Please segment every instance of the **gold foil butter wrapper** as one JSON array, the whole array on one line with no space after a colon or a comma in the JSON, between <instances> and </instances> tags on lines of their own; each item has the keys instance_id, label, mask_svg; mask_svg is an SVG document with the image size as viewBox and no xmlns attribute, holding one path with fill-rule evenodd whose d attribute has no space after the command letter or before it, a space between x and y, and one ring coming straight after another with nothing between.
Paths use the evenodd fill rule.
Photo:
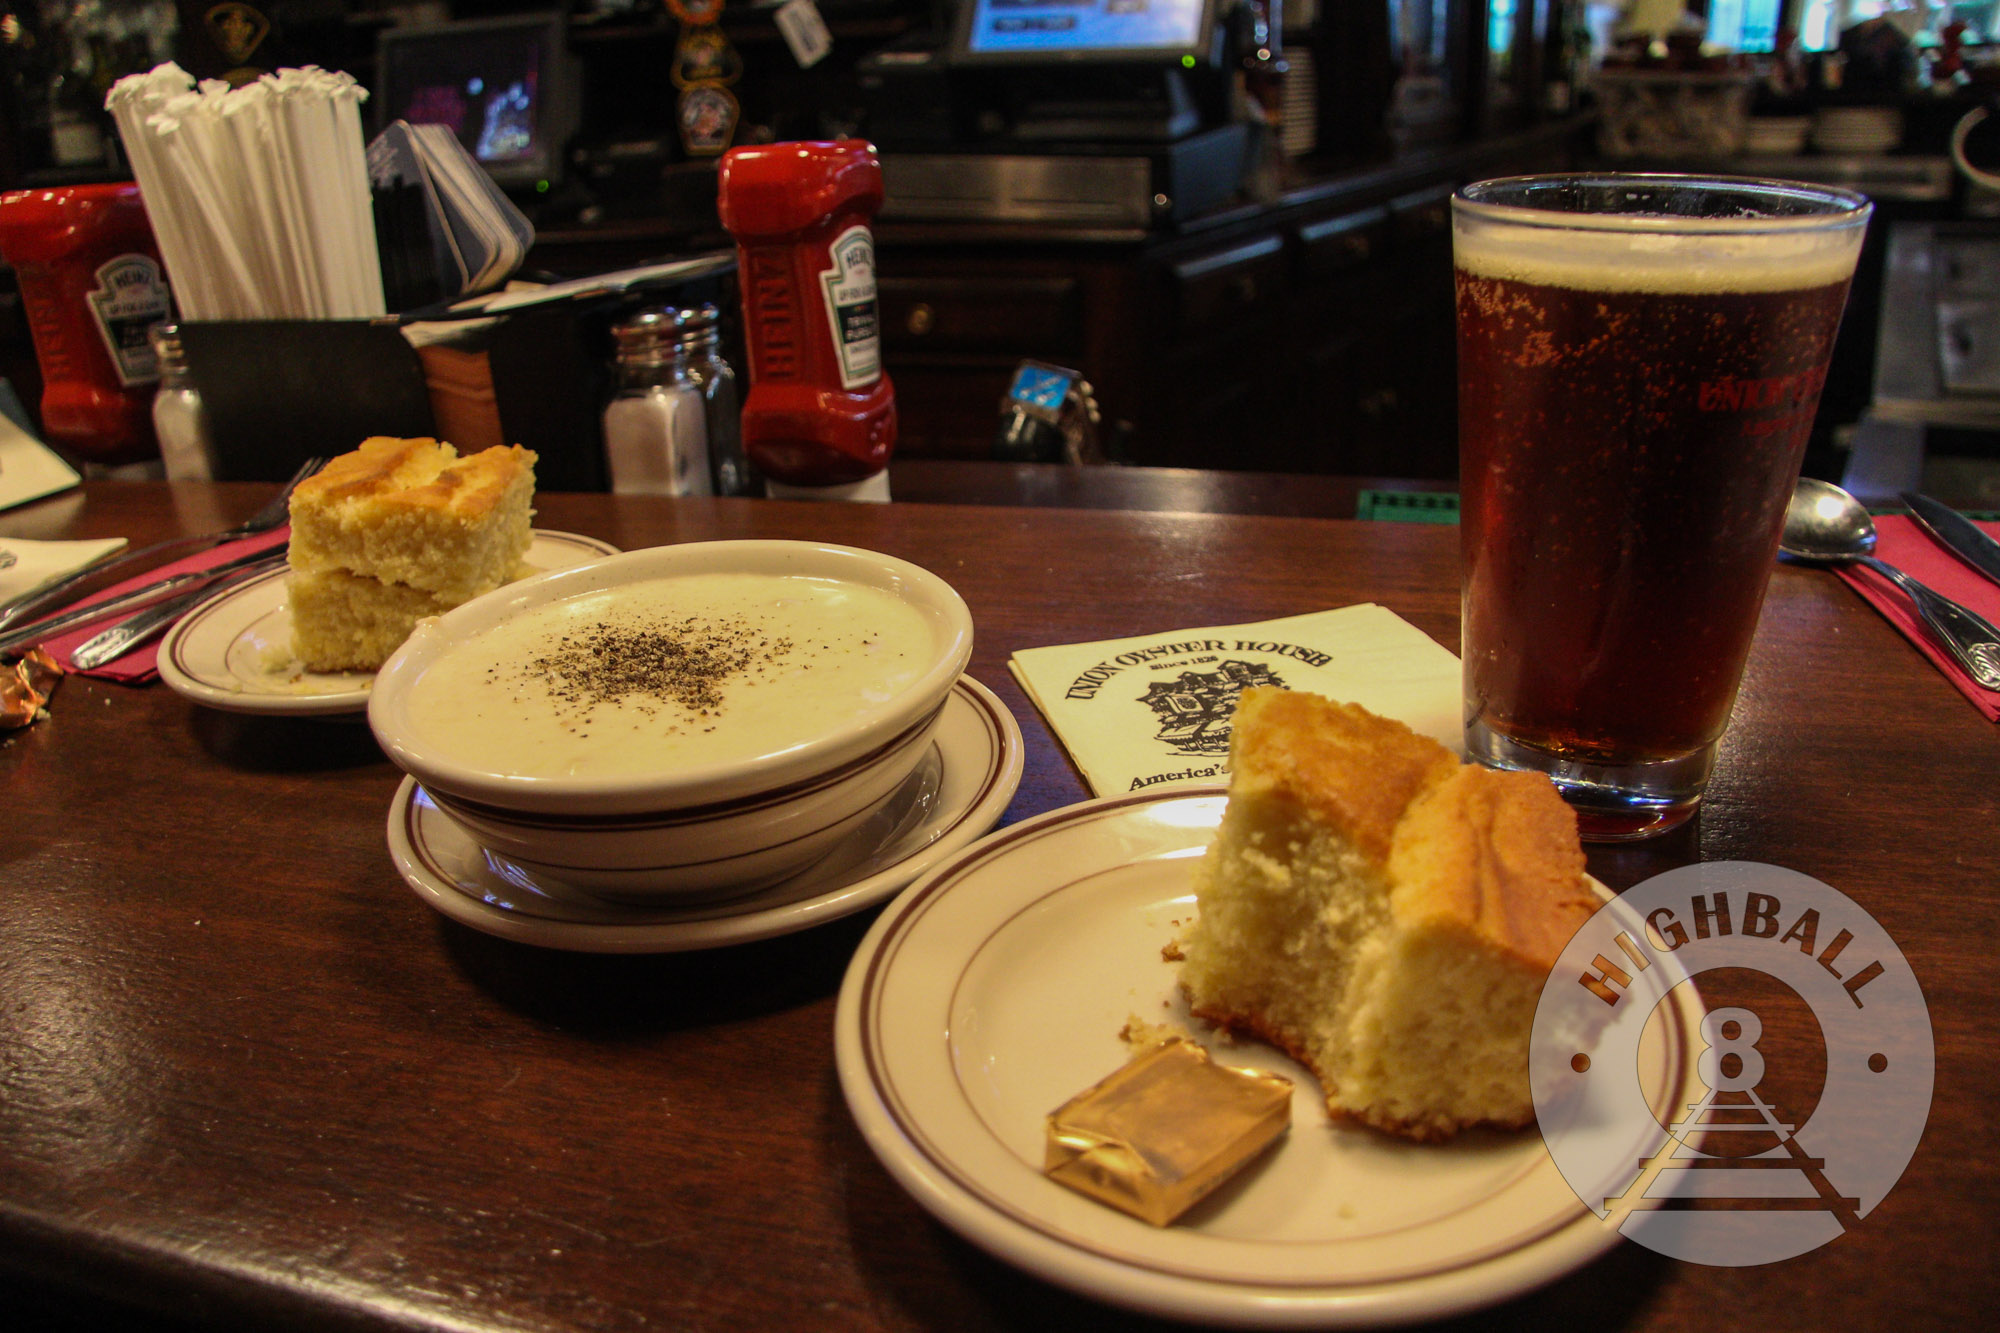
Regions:
<instances>
[{"instance_id":1,"label":"gold foil butter wrapper","mask_svg":"<svg viewBox=\"0 0 2000 1333\"><path fill-rule=\"evenodd\" d=\"M64 673L53 657L40 648L31 650L17 662L0 662L0 729L18 729L27 727L38 719Z\"/></svg>"},{"instance_id":2,"label":"gold foil butter wrapper","mask_svg":"<svg viewBox=\"0 0 2000 1333\"><path fill-rule=\"evenodd\" d=\"M1178 1036L1140 1056L1048 1115L1044 1170L1053 1180L1158 1226L1166 1226L1237 1172L1284 1133L1289 1125L1292 1083L1284 1077L1215 1065L1201 1045Z\"/></svg>"}]
</instances>

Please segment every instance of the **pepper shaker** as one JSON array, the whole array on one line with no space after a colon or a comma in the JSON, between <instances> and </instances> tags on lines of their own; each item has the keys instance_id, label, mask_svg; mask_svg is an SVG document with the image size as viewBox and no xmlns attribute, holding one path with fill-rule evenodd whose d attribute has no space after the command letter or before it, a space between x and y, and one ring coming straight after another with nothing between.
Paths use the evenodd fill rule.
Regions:
<instances>
[{"instance_id":1,"label":"pepper shaker","mask_svg":"<svg viewBox=\"0 0 2000 1333\"><path fill-rule=\"evenodd\" d=\"M688 377L700 388L704 402L708 457L714 494L724 496L761 495L761 484L747 457L742 443L740 398L735 373L720 353L720 310L715 303L679 310L682 354Z\"/></svg>"}]
</instances>

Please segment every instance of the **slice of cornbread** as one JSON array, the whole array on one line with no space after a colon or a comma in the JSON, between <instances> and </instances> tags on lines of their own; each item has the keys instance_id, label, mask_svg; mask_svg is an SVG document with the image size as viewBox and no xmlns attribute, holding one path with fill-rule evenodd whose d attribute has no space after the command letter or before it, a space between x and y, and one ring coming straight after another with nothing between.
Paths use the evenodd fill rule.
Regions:
<instances>
[{"instance_id":1,"label":"slice of cornbread","mask_svg":"<svg viewBox=\"0 0 2000 1333\"><path fill-rule=\"evenodd\" d=\"M528 547L536 454L517 445L460 458L450 444L426 438L373 437L352 453L338 457L296 489L289 504L292 529L289 563L294 570L306 573L335 569L429 591L456 604L492 589L507 579Z\"/></svg>"},{"instance_id":2,"label":"slice of cornbread","mask_svg":"<svg viewBox=\"0 0 2000 1333\"><path fill-rule=\"evenodd\" d=\"M517 576L530 542L535 453L521 447L495 448L461 459L450 444L434 440L374 437L303 483L292 493L287 602L292 622L294 655L312 671L373 670L401 645L420 619L446 611Z\"/></svg>"},{"instance_id":3,"label":"slice of cornbread","mask_svg":"<svg viewBox=\"0 0 2000 1333\"><path fill-rule=\"evenodd\" d=\"M460 604L406 584L389 584L334 568L310 573L293 572L288 578L287 600L292 622L292 654L315 671L376 670L408 637L420 619L447 611Z\"/></svg>"},{"instance_id":4,"label":"slice of cornbread","mask_svg":"<svg viewBox=\"0 0 2000 1333\"><path fill-rule=\"evenodd\" d=\"M1560 951L1597 905L1586 884L1574 815L1544 777L1461 765L1447 749L1394 721L1308 694L1256 688L1243 693L1233 722L1230 794L1219 833L1194 874L1200 916L1186 938L1180 979L1196 1015L1263 1036L1315 1071L1331 1113L1415 1139L1440 1139L1477 1123L1520 1127L1533 1119L1527 1052L1539 992Z\"/></svg>"}]
</instances>

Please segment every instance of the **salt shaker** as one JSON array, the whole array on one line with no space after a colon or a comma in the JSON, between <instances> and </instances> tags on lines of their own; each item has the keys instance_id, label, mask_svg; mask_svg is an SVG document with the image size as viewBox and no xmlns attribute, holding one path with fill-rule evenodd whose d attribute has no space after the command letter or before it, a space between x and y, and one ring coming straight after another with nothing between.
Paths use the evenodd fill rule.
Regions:
<instances>
[{"instance_id":1,"label":"salt shaker","mask_svg":"<svg viewBox=\"0 0 2000 1333\"><path fill-rule=\"evenodd\" d=\"M190 372L176 324L160 323L149 329L149 337L155 352L160 378L152 406L153 423L168 480L210 481L215 477L215 448L209 417Z\"/></svg>"},{"instance_id":2,"label":"salt shaker","mask_svg":"<svg viewBox=\"0 0 2000 1333\"><path fill-rule=\"evenodd\" d=\"M715 494L727 496L762 494L760 483L746 456L742 442L740 401L735 373L720 353L719 307L712 302L678 311L677 318L681 328L681 350L688 377L700 388L704 403L709 466Z\"/></svg>"},{"instance_id":3,"label":"salt shaker","mask_svg":"<svg viewBox=\"0 0 2000 1333\"><path fill-rule=\"evenodd\" d=\"M681 345L681 332L674 310L651 306L619 322L612 329L617 346L618 392L603 414L603 433L612 491L621 494L708 495L713 493L708 457L706 414L701 387L689 376Z\"/></svg>"}]
</instances>

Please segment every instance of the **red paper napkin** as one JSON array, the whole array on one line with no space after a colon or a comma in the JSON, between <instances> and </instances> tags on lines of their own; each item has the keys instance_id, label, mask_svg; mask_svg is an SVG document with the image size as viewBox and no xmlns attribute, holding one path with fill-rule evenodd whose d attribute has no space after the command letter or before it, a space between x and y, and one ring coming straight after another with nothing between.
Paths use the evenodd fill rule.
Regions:
<instances>
[{"instance_id":1,"label":"red paper napkin","mask_svg":"<svg viewBox=\"0 0 2000 1333\"><path fill-rule=\"evenodd\" d=\"M1875 518L1879 537L1876 556L2000 627L2000 586L1987 579L1936 542L1907 516L1889 515ZM1892 623L1959 688L1989 721L2000 721L2000 692L1989 691L1972 680L1931 637L1916 614L1908 596L1872 571L1852 565L1838 567L1837 572ZM1987 522L1978 525L1990 534L2000 538L2000 523Z\"/></svg>"},{"instance_id":2,"label":"red paper napkin","mask_svg":"<svg viewBox=\"0 0 2000 1333\"><path fill-rule=\"evenodd\" d=\"M80 645L125 617L110 617L78 627L41 645L48 649L66 671L86 676L135 684L147 683L157 677L158 638L94 670L78 671L69 655ZM171 574L204 569L250 553L282 545L289 537L288 525L271 532L222 545L175 562L157 567L108 588L76 603L81 607L104 601Z\"/></svg>"}]
</instances>

